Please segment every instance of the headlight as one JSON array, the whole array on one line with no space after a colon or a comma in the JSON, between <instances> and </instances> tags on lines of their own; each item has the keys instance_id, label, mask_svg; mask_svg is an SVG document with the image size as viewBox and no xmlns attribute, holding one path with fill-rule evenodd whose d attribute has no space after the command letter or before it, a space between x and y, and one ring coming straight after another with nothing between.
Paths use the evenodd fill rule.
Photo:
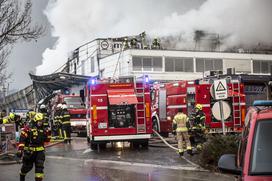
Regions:
<instances>
[{"instance_id":1,"label":"headlight","mask_svg":"<svg viewBox=\"0 0 272 181\"><path fill-rule=\"evenodd\" d=\"M170 121L171 119L171 117L169 116L167 116L167 120Z\"/></svg>"}]
</instances>

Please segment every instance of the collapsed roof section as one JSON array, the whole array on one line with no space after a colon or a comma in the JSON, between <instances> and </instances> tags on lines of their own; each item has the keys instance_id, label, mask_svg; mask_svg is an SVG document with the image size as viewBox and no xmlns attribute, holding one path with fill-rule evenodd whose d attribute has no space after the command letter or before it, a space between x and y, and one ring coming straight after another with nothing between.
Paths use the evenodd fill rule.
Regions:
<instances>
[{"instance_id":1,"label":"collapsed roof section","mask_svg":"<svg viewBox=\"0 0 272 181\"><path fill-rule=\"evenodd\" d=\"M39 76L31 74L29 74L33 82L33 87L36 93L36 99L39 100L45 99L47 97L53 94L54 91L59 90L63 90L68 89L74 86L84 85L91 77L89 76L78 75L65 73L59 72L61 73L56 73L48 75Z\"/></svg>"}]
</instances>

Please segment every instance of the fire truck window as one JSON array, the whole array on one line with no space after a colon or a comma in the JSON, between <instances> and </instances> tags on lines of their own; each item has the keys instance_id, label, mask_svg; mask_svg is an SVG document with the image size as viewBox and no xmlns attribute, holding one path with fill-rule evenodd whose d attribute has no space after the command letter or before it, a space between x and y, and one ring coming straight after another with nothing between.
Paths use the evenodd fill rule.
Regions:
<instances>
[{"instance_id":1,"label":"fire truck window","mask_svg":"<svg viewBox=\"0 0 272 181\"><path fill-rule=\"evenodd\" d=\"M143 58L143 70L146 71L151 71L152 69L152 59L150 58Z\"/></svg>"},{"instance_id":2,"label":"fire truck window","mask_svg":"<svg viewBox=\"0 0 272 181\"><path fill-rule=\"evenodd\" d=\"M80 97L65 97L64 100L66 103L69 109L70 108L83 108L85 107Z\"/></svg>"},{"instance_id":3,"label":"fire truck window","mask_svg":"<svg viewBox=\"0 0 272 181\"><path fill-rule=\"evenodd\" d=\"M142 71L142 59L139 57L134 57L132 58L133 64L133 71Z\"/></svg>"}]
</instances>

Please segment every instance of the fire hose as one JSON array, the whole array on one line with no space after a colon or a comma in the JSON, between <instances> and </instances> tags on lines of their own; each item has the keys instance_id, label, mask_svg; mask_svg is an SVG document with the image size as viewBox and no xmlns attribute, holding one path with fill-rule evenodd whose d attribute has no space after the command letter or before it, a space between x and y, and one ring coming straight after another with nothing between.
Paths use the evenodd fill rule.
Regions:
<instances>
[{"instance_id":1,"label":"fire hose","mask_svg":"<svg viewBox=\"0 0 272 181\"><path fill-rule=\"evenodd\" d=\"M153 133L155 133L167 146L176 151L178 151L178 148L175 147L168 143L157 131L153 129ZM182 158L190 164L196 167L200 167L200 166L194 163L183 156L180 157Z\"/></svg>"}]
</instances>

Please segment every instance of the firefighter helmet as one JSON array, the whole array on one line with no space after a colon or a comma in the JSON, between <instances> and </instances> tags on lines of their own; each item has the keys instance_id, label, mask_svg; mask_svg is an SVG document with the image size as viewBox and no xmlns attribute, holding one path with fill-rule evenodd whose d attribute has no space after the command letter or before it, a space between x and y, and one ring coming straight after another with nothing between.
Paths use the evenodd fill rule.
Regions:
<instances>
[{"instance_id":1,"label":"firefighter helmet","mask_svg":"<svg viewBox=\"0 0 272 181\"><path fill-rule=\"evenodd\" d=\"M57 103L57 108L61 108L62 106L63 105L59 103L58 105Z\"/></svg>"},{"instance_id":2,"label":"firefighter helmet","mask_svg":"<svg viewBox=\"0 0 272 181\"><path fill-rule=\"evenodd\" d=\"M40 107L40 109L45 109L46 107L43 103Z\"/></svg>"},{"instance_id":3,"label":"firefighter helmet","mask_svg":"<svg viewBox=\"0 0 272 181\"><path fill-rule=\"evenodd\" d=\"M37 113L34 118L34 121L39 122L37 121L42 121L43 119L43 114L41 113Z\"/></svg>"},{"instance_id":4,"label":"firefighter helmet","mask_svg":"<svg viewBox=\"0 0 272 181\"><path fill-rule=\"evenodd\" d=\"M203 106L200 104L196 104L195 108L199 110L203 110L202 109Z\"/></svg>"},{"instance_id":5,"label":"firefighter helmet","mask_svg":"<svg viewBox=\"0 0 272 181\"><path fill-rule=\"evenodd\" d=\"M67 109L67 105L65 104L63 104L61 108L63 109Z\"/></svg>"},{"instance_id":6,"label":"firefighter helmet","mask_svg":"<svg viewBox=\"0 0 272 181\"><path fill-rule=\"evenodd\" d=\"M10 113L9 116L9 118L14 119L15 118L15 114L14 113Z\"/></svg>"}]
</instances>

